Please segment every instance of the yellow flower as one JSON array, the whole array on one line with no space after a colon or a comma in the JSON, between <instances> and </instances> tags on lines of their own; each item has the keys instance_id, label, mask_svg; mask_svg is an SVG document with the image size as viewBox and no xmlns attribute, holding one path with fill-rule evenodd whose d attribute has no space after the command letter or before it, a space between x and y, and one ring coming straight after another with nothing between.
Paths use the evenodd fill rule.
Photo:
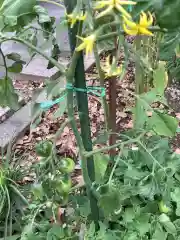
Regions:
<instances>
[{"instance_id":1,"label":"yellow flower","mask_svg":"<svg viewBox=\"0 0 180 240\"><path fill-rule=\"evenodd\" d=\"M124 9L122 5L134 5L137 3L133 1L129 1L125 0L126 1L120 0L100 0L102 1L97 1L95 5L94 9L101 9L105 7L108 7L98 15L97 18L99 18L110 13L113 9L117 10L122 13L122 14L128 18L131 18L131 15Z\"/></svg>"},{"instance_id":2,"label":"yellow flower","mask_svg":"<svg viewBox=\"0 0 180 240\"><path fill-rule=\"evenodd\" d=\"M68 22L71 23L71 28L73 28L74 24L78 21L84 21L86 19L87 15L85 12L84 16L82 11L81 14L74 14L76 13L66 14L66 15L68 19Z\"/></svg>"},{"instance_id":3,"label":"yellow flower","mask_svg":"<svg viewBox=\"0 0 180 240\"><path fill-rule=\"evenodd\" d=\"M116 60L115 57L113 57L112 62L112 64L110 64L110 56L108 56L106 60L106 64L105 68L103 68L104 73L105 71L105 76L108 77L119 76L121 74L122 70L122 66L117 66Z\"/></svg>"},{"instance_id":4,"label":"yellow flower","mask_svg":"<svg viewBox=\"0 0 180 240\"><path fill-rule=\"evenodd\" d=\"M140 20L139 23L136 23L130 20L124 16L124 22L123 27L125 32L130 35L147 35L151 36L154 34L147 29L147 28L152 25L153 21L153 17L152 17L151 13L148 12L148 17L143 11L140 16Z\"/></svg>"},{"instance_id":5,"label":"yellow flower","mask_svg":"<svg viewBox=\"0 0 180 240\"><path fill-rule=\"evenodd\" d=\"M91 35L85 38L77 36L77 38L78 38L83 41L82 42L76 49L76 51L83 51L81 50L86 49L86 55L87 55L92 52L94 43L95 43L96 39L96 35L94 34Z\"/></svg>"}]
</instances>

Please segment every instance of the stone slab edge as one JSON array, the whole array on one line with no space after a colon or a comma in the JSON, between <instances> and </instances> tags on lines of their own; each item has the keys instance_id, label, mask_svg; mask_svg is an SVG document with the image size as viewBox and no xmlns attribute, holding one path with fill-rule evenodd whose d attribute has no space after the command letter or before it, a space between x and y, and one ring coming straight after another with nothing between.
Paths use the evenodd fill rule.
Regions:
<instances>
[{"instance_id":1,"label":"stone slab edge","mask_svg":"<svg viewBox=\"0 0 180 240\"><path fill-rule=\"evenodd\" d=\"M0 124L2 123L8 118L12 116L16 111L12 109L8 108L10 107L1 108L0 106ZM18 104L19 102L19 108L21 108L24 104L25 106L25 99L24 101L23 97L20 96L19 99ZM2 119L6 119L4 120Z\"/></svg>"}]
</instances>

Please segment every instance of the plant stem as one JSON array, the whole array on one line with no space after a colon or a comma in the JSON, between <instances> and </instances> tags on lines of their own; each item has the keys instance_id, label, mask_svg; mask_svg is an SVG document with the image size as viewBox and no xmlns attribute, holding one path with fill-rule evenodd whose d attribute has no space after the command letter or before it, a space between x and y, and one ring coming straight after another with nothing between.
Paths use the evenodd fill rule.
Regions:
<instances>
[{"instance_id":1,"label":"plant stem","mask_svg":"<svg viewBox=\"0 0 180 240\"><path fill-rule=\"evenodd\" d=\"M122 151L119 151L119 153L115 163L113 167L109 177L108 184L111 184L112 179L117 166L118 166L119 163L121 159L120 158L122 154ZM121 147L123 150L123 143Z\"/></svg>"},{"instance_id":2,"label":"plant stem","mask_svg":"<svg viewBox=\"0 0 180 240\"><path fill-rule=\"evenodd\" d=\"M144 92L144 85L143 72L142 74L143 69L141 67L139 59L137 59L137 61L135 63L135 77L136 91L136 95L138 95ZM135 43L136 51L138 54L140 58L141 56L141 40L142 40L141 36L136 36Z\"/></svg>"},{"instance_id":3,"label":"plant stem","mask_svg":"<svg viewBox=\"0 0 180 240\"><path fill-rule=\"evenodd\" d=\"M97 46L95 44L94 49L94 54L96 66L100 80L100 86L103 88L105 88L104 79L104 74L101 68L100 62L100 58L97 50ZM109 111L106 99L106 95L102 97L102 103L104 111L105 124L105 128L107 132L109 129Z\"/></svg>"},{"instance_id":4,"label":"plant stem","mask_svg":"<svg viewBox=\"0 0 180 240\"><path fill-rule=\"evenodd\" d=\"M137 35L135 41L135 49L138 56L138 58L136 58L135 65L135 94L138 95L139 95L144 92L144 86L143 71L142 73L143 69L141 67L139 57L140 59L141 53L141 36ZM139 102L136 97L135 102L135 106L134 123L134 127L137 129L142 127L139 125L138 117L142 117L140 116L138 116L139 110Z\"/></svg>"},{"instance_id":5,"label":"plant stem","mask_svg":"<svg viewBox=\"0 0 180 240\"><path fill-rule=\"evenodd\" d=\"M2 40L0 40L0 43L8 41L13 40L17 42L19 42L25 45L33 50L37 53L39 54L49 61L57 67L60 72L61 70L61 73L65 73L65 67L59 63L54 59L51 57L50 57L44 53L41 49L33 45L27 41L23 39L14 37L9 37L11 38L6 38Z\"/></svg>"},{"instance_id":6,"label":"plant stem","mask_svg":"<svg viewBox=\"0 0 180 240\"><path fill-rule=\"evenodd\" d=\"M116 77L111 77L109 80L109 123L110 129L112 133L109 138L109 144L110 146L115 144L116 142L116 134L114 134L116 131L116 94ZM113 161L114 156L115 158L116 152L116 148L110 150L110 156Z\"/></svg>"},{"instance_id":7,"label":"plant stem","mask_svg":"<svg viewBox=\"0 0 180 240\"><path fill-rule=\"evenodd\" d=\"M97 37L97 41L102 41L106 40L110 38L113 38L118 36L118 33L116 32L110 32L112 33L108 33Z\"/></svg>"},{"instance_id":8,"label":"plant stem","mask_svg":"<svg viewBox=\"0 0 180 240\"><path fill-rule=\"evenodd\" d=\"M5 65L3 65L5 69L5 76L7 80L8 77L8 66L7 68L6 58L2 50L1 45L0 46L0 53L2 57L3 63Z\"/></svg>"},{"instance_id":9,"label":"plant stem","mask_svg":"<svg viewBox=\"0 0 180 240\"><path fill-rule=\"evenodd\" d=\"M111 146L107 146L100 149L96 149L90 152L86 152L85 155L87 158L91 156L92 155L99 153L106 152L104 151L109 151L111 149L119 147L130 144L138 142L137 141L137 139L130 139L132 140L128 140L123 142L119 141L115 144Z\"/></svg>"}]
</instances>

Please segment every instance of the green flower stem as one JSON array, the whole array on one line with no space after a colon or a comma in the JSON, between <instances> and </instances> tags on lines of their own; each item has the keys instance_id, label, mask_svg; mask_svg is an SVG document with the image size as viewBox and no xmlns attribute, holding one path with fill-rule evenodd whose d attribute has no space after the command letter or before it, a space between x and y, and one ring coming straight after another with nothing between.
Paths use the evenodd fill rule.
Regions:
<instances>
[{"instance_id":1,"label":"green flower stem","mask_svg":"<svg viewBox=\"0 0 180 240\"><path fill-rule=\"evenodd\" d=\"M11 202L8 189L6 185L4 188L5 188L6 195L8 207L7 205L7 211L5 219L5 223L4 236L4 240L7 240L8 232L8 221L10 213L11 203Z\"/></svg>"},{"instance_id":2,"label":"green flower stem","mask_svg":"<svg viewBox=\"0 0 180 240\"><path fill-rule=\"evenodd\" d=\"M99 36L97 37L97 41L102 41L106 40L110 38L113 38L118 36L118 32L110 32L112 33L105 34L101 36Z\"/></svg>"},{"instance_id":3,"label":"green flower stem","mask_svg":"<svg viewBox=\"0 0 180 240\"><path fill-rule=\"evenodd\" d=\"M124 151L119 151L119 153L114 165L111 172L109 177L108 184L111 184L113 177L115 171L118 165L121 160L121 156L123 152ZM124 149L122 148L124 147L122 143L121 149Z\"/></svg>"},{"instance_id":4,"label":"green flower stem","mask_svg":"<svg viewBox=\"0 0 180 240\"><path fill-rule=\"evenodd\" d=\"M148 36L142 36L142 43L143 45L142 50L142 54L144 58L150 60L148 59L148 55L149 45L148 47L149 38L152 38ZM149 87L149 75L151 74L147 74L147 76L144 76L144 87L145 91L148 91ZM150 65L151 67L151 62Z\"/></svg>"},{"instance_id":5,"label":"green flower stem","mask_svg":"<svg viewBox=\"0 0 180 240\"><path fill-rule=\"evenodd\" d=\"M152 49L150 47L148 50L148 60L153 70L154 68L154 67L156 60L153 56L155 55L155 49L154 47L156 46L153 46L153 38L151 37L149 37L148 41L148 45L152 47ZM153 73L152 71L148 74L147 79L148 77L147 82L148 86L152 86L153 82ZM153 48L154 51L152 51Z\"/></svg>"},{"instance_id":6,"label":"green flower stem","mask_svg":"<svg viewBox=\"0 0 180 240\"><path fill-rule=\"evenodd\" d=\"M157 26L150 26L152 27L148 27L148 30L152 32L161 32L165 33L169 31L168 30L164 28L161 28Z\"/></svg>"},{"instance_id":7,"label":"green flower stem","mask_svg":"<svg viewBox=\"0 0 180 240\"><path fill-rule=\"evenodd\" d=\"M119 33L116 31L112 32L111 32L97 37L97 41L101 41L111 38L119 36ZM155 27L149 27L148 30L152 32L167 32L167 30L166 29L162 29L158 27L154 26ZM114 24L117 22L113 22L115 23L111 25L110 23L104 25L103 24L104 28L110 26L116 25L118 24ZM123 30L120 30L118 31L122 34L126 34ZM101 33L101 30L100 31Z\"/></svg>"},{"instance_id":8,"label":"green flower stem","mask_svg":"<svg viewBox=\"0 0 180 240\"><path fill-rule=\"evenodd\" d=\"M94 54L96 66L100 80L100 86L104 88L105 87L104 80L104 74L101 67L100 62L100 58L97 50L97 46L95 44L94 49ZM102 97L102 103L104 111L105 125L106 130L108 131L109 129L109 111L106 99L106 95Z\"/></svg>"},{"instance_id":9,"label":"green flower stem","mask_svg":"<svg viewBox=\"0 0 180 240\"><path fill-rule=\"evenodd\" d=\"M139 59L136 59L135 64L135 94L138 95L142 94L144 91L144 81L143 70L140 63ZM138 110L140 106L138 106L139 102L136 97L135 104L135 109L134 120L134 124L135 128L141 128L138 123L138 117L142 117L140 116L138 116ZM136 36L135 43L135 48L136 52L139 56L140 58L141 54L141 36Z\"/></svg>"},{"instance_id":10,"label":"green flower stem","mask_svg":"<svg viewBox=\"0 0 180 240\"><path fill-rule=\"evenodd\" d=\"M89 197L91 209L92 218L98 225L99 215L99 210L97 204L97 200L94 196L91 190L91 182L95 182L95 173L94 160L92 156L87 159L83 154L83 150L78 139L78 145L80 149L80 154L84 180L86 185L87 193ZM81 129L82 144L86 151L92 151L92 144L89 113L88 107L88 103L87 92L83 92L77 91L76 93L78 109L79 116ZM75 87L78 88L86 89L86 81L85 76L84 63L83 52L81 51L78 56L74 61L73 58L70 66L71 72L71 78L67 78L67 83L72 83L74 76L75 83ZM72 55L76 52L75 49L78 44L77 38L76 37L77 35L81 36L82 32L83 22L81 21L72 28L68 27L69 37L70 46ZM67 96L68 100L68 114L71 120L74 114L73 111L73 91L70 89ZM65 0L64 2L66 7L67 13L71 13L76 6L77 0ZM77 130L73 125L73 130L75 135L77 134ZM76 66L73 64L76 59ZM72 123L74 124L74 120Z\"/></svg>"}]
</instances>

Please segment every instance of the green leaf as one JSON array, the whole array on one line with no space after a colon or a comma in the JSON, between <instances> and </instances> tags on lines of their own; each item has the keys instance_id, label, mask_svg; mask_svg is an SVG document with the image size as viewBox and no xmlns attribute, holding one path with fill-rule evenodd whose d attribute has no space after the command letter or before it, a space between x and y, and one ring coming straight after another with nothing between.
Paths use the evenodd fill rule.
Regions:
<instances>
[{"instance_id":1,"label":"green leaf","mask_svg":"<svg viewBox=\"0 0 180 240\"><path fill-rule=\"evenodd\" d=\"M149 118L148 124L153 128L155 132L159 135L170 137L172 137L176 134L176 130L178 126L178 120L175 118L166 114L155 111L154 111L152 116L153 117Z\"/></svg>"},{"instance_id":2,"label":"green leaf","mask_svg":"<svg viewBox=\"0 0 180 240\"><path fill-rule=\"evenodd\" d=\"M5 79L0 79L0 97L1 95L0 102L0 106L5 107L7 106L14 110L18 110L19 108L18 100L18 96L15 92L12 82L13 81L9 78Z\"/></svg>"},{"instance_id":3,"label":"green leaf","mask_svg":"<svg viewBox=\"0 0 180 240\"><path fill-rule=\"evenodd\" d=\"M154 181L152 181L146 184L141 185L140 183L138 188L139 190L139 195L143 196L144 197L151 199L149 200L154 200L154 196L156 193L157 188L156 190L156 183L155 185Z\"/></svg>"},{"instance_id":4,"label":"green leaf","mask_svg":"<svg viewBox=\"0 0 180 240\"><path fill-rule=\"evenodd\" d=\"M157 100L157 91L154 89L151 90L151 91L144 93L138 96L139 99L140 97L141 102L146 110L150 109L149 108L149 104L150 105Z\"/></svg>"},{"instance_id":5,"label":"green leaf","mask_svg":"<svg viewBox=\"0 0 180 240\"><path fill-rule=\"evenodd\" d=\"M7 58L16 62L16 61L20 61L21 59L21 55L17 53L11 53L6 55Z\"/></svg>"},{"instance_id":6,"label":"green leaf","mask_svg":"<svg viewBox=\"0 0 180 240\"><path fill-rule=\"evenodd\" d=\"M166 240L167 238L167 233L165 232L164 231L160 224L157 223L154 234L153 233L152 240L160 240L161 239Z\"/></svg>"},{"instance_id":7,"label":"green leaf","mask_svg":"<svg viewBox=\"0 0 180 240\"><path fill-rule=\"evenodd\" d=\"M0 9L0 17L2 18L1 22L3 22L4 26L2 24L1 28L3 28L3 31L10 32L15 31L19 31L23 26L27 26L36 16L34 13L33 7L36 5L36 0L28 0L30 1L24 0L4 0L2 5ZM5 29L4 27L5 25Z\"/></svg>"},{"instance_id":8,"label":"green leaf","mask_svg":"<svg viewBox=\"0 0 180 240\"><path fill-rule=\"evenodd\" d=\"M47 240L63 239L66 237L64 231L64 229L59 225L53 225L53 227L48 231L47 236Z\"/></svg>"},{"instance_id":9,"label":"green leaf","mask_svg":"<svg viewBox=\"0 0 180 240\"><path fill-rule=\"evenodd\" d=\"M123 216L124 221L128 223L131 222L133 222L133 220L135 217L135 213L133 208L126 208Z\"/></svg>"},{"instance_id":10,"label":"green leaf","mask_svg":"<svg viewBox=\"0 0 180 240\"><path fill-rule=\"evenodd\" d=\"M17 17L21 15L29 14L29 12L33 12L33 7L35 6L36 2L36 0L28 0L30 1L24 0L4 0L2 5L0 9L0 14L6 16L17 16Z\"/></svg>"},{"instance_id":11,"label":"green leaf","mask_svg":"<svg viewBox=\"0 0 180 240\"><path fill-rule=\"evenodd\" d=\"M141 129L142 128L144 127L145 122L147 122L149 118L148 117L146 113L147 110L152 111L152 108L150 106L152 103L158 100L157 95L157 91L154 89L152 89L152 90L146 93L141 94L135 97L137 98L136 105L134 111L135 113L136 111L135 117L136 115L136 127Z\"/></svg>"},{"instance_id":12,"label":"green leaf","mask_svg":"<svg viewBox=\"0 0 180 240\"><path fill-rule=\"evenodd\" d=\"M173 223L175 226L178 232L180 231L180 219L176 219Z\"/></svg>"},{"instance_id":13,"label":"green leaf","mask_svg":"<svg viewBox=\"0 0 180 240\"><path fill-rule=\"evenodd\" d=\"M171 197L174 202L176 202L176 215L179 216L180 216L180 188L175 188L174 192L171 193Z\"/></svg>"},{"instance_id":14,"label":"green leaf","mask_svg":"<svg viewBox=\"0 0 180 240\"><path fill-rule=\"evenodd\" d=\"M136 168L130 165L126 171L125 173L125 177L127 177L134 180L140 180L146 176L147 176L147 173L145 172L141 172L143 171L139 170Z\"/></svg>"},{"instance_id":15,"label":"green leaf","mask_svg":"<svg viewBox=\"0 0 180 240\"><path fill-rule=\"evenodd\" d=\"M179 39L180 33L178 28L177 30L173 31L171 31L165 34L163 39L164 39L160 44L160 60L165 61L169 61L174 55L175 57L175 49L178 43L179 43Z\"/></svg>"},{"instance_id":16,"label":"green leaf","mask_svg":"<svg viewBox=\"0 0 180 240\"><path fill-rule=\"evenodd\" d=\"M92 142L95 144L107 144L107 142L109 138L109 133L108 135L107 131L101 131L97 133L99 134L98 135L97 138Z\"/></svg>"},{"instance_id":17,"label":"green leaf","mask_svg":"<svg viewBox=\"0 0 180 240\"><path fill-rule=\"evenodd\" d=\"M51 19L48 14L48 10L43 7L39 5L35 5L37 6L34 6L34 10L38 15L38 20L40 24L41 22L41 24L46 22L50 22L51 20Z\"/></svg>"},{"instance_id":18,"label":"green leaf","mask_svg":"<svg viewBox=\"0 0 180 240\"><path fill-rule=\"evenodd\" d=\"M6 240L16 240L20 238L20 235L12 235L14 236L7 237ZM4 240L4 238L0 238L0 240Z\"/></svg>"},{"instance_id":19,"label":"green leaf","mask_svg":"<svg viewBox=\"0 0 180 240\"><path fill-rule=\"evenodd\" d=\"M144 125L148 118L144 109L144 105L143 107L141 100L140 102L140 99L137 99L135 109L132 111L135 112L135 113L134 117L136 117L135 122L136 120L136 128L140 128L139 129L143 128Z\"/></svg>"},{"instance_id":20,"label":"green leaf","mask_svg":"<svg viewBox=\"0 0 180 240\"><path fill-rule=\"evenodd\" d=\"M176 228L174 224L172 223L170 219L167 215L163 213L163 215L162 213L159 217L159 221L164 228L165 228L167 232L173 235L177 234Z\"/></svg>"},{"instance_id":21,"label":"green leaf","mask_svg":"<svg viewBox=\"0 0 180 240\"><path fill-rule=\"evenodd\" d=\"M89 201L84 202L82 205L79 206L80 215L85 218L87 218L91 213L90 205Z\"/></svg>"},{"instance_id":22,"label":"green leaf","mask_svg":"<svg viewBox=\"0 0 180 240\"><path fill-rule=\"evenodd\" d=\"M92 222L91 223L87 232L88 233L86 233L88 237L94 237L95 231L96 231L95 228L95 224L96 223Z\"/></svg>"},{"instance_id":23,"label":"green leaf","mask_svg":"<svg viewBox=\"0 0 180 240\"><path fill-rule=\"evenodd\" d=\"M109 161L109 159L107 155L101 154L95 154L94 157L95 174L95 179L96 183L100 183L102 182L107 168Z\"/></svg>"},{"instance_id":24,"label":"green leaf","mask_svg":"<svg viewBox=\"0 0 180 240\"><path fill-rule=\"evenodd\" d=\"M15 26L16 24L17 26L18 20L17 22L18 18L15 16L3 16L4 19L4 23L7 27L7 25L11 27Z\"/></svg>"},{"instance_id":25,"label":"green leaf","mask_svg":"<svg viewBox=\"0 0 180 240\"><path fill-rule=\"evenodd\" d=\"M176 210L176 216L180 216L180 203L177 203Z\"/></svg>"},{"instance_id":26,"label":"green leaf","mask_svg":"<svg viewBox=\"0 0 180 240\"><path fill-rule=\"evenodd\" d=\"M148 214L145 213L144 214L136 219L135 220L134 224L133 224L136 229L139 233L140 236L144 236L148 231L149 233L149 230L151 226L150 222L149 224L150 214L146 213Z\"/></svg>"},{"instance_id":27,"label":"green leaf","mask_svg":"<svg viewBox=\"0 0 180 240\"><path fill-rule=\"evenodd\" d=\"M177 186L171 194L171 197L173 201L177 203L180 202L180 188L177 188Z\"/></svg>"},{"instance_id":28,"label":"green leaf","mask_svg":"<svg viewBox=\"0 0 180 240\"><path fill-rule=\"evenodd\" d=\"M116 211L119 211L120 207L121 209L121 205L120 192L118 191L119 190L112 187L110 187L107 193L100 196L99 200L98 201L99 206L103 211L105 215L105 216L109 217L111 215L115 214Z\"/></svg>"},{"instance_id":29,"label":"green leaf","mask_svg":"<svg viewBox=\"0 0 180 240\"><path fill-rule=\"evenodd\" d=\"M164 28L166 28L171 31L178 28L180 24L180 1L178 0L172 0L174 1L167 0L163 0L159 6L160 7L156 9L157 24L161 27ZM173 22L172 20L173 18Z\"/></svg>"},{"instance_id":30,"label":"green leaf","mask_svg":"<svg viewBox=\"0 0 180 240\"><path fill-rule=\"evenodd\" d=\"M139 240L138 234L135 232L131 232L133 233L126 233L123 239L124 240Z\"/></svg>"},{"instance_id":31,"label":"green leaf","mask_svg":"<svg viewBox=\"0 0 180 240\"><path fill-rule=\"evenodd\" d=\"M57 61L58 61L59 56L61 52L59 48L58 44L54 44L53 47L51 55L51 57ZM50 69L54 67L54 64L53 63L49 61L48 64L47 69Z\"/></svg>"},{"instance_id":32,"label":"green leaf","mask_svg":"<svg viewBox=\"0 0 180 240\"><path fill-rule=\"evenodd\" d=\"M67 101L66 97L63 101L58 104L58 108L56 112L54 114L54 118L62 117L65 112L66 112L67 106Z\"/></svg>"},{"instance_id":33,"label":"green leaf","mask_svg":"<svg viewBox=\"0 0 180 240\"><path fill-rule=\"evenodd\" d=\"M16 73L20 73L22 71L23 67L22 62L15 62L11 65L13 66L8 67L8 71L11 72Z\"/></svg>"},{"instance_id":34,"label":"green leaf","mask_svg":"<svg viewBox=\"0 0 180 240\"><path fill-rule=\"evenodd\" d=\"M160 95L163 95L165 88L167 87L168 79L165 67L165 63L163 62L159 62L158 67L154 72L153 75L153 83L156 90Z\"/></svg>"}]
</instances>

